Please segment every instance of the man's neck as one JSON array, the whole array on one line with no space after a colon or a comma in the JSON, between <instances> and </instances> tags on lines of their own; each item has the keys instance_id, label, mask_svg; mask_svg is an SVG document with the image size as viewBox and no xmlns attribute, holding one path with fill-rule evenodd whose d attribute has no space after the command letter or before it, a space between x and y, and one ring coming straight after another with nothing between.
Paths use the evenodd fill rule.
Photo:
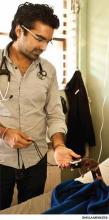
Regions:
<instances>
[{"instance_id":1,"label":"man's neck","mask_svg":"<svg viewBox=\"0 0 109 220\"><path fill-rule=\"evenodd\" d=\"M29 59L22 54L17 48L14 44L14 43L10 46L9 51L9 56L13 63L14 64L18 67L21 73L21 74L25 74L25 73L31 64L32 62L33 61Z\"/></svg>"}]
</instances>

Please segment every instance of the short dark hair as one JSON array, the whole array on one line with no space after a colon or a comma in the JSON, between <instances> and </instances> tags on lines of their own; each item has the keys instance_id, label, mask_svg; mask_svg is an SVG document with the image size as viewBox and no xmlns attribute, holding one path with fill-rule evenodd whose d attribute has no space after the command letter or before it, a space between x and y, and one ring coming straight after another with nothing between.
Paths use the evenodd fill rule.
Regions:
<instances>
[{"instance_id":1,"label":"short dark hair","mask_svg":"<svg viewBox=\"0 0 109 220\"><path fill-rule=\"evenodd\" d=\"M23 25L29 29L35 28L34 27L34 23L37 21L41 21L43 23L48 25L54 29L57 29L59 26L59 20L57 16L57 15L54 14L54 9L46 4L34 4L27 2L23 3L25 4L20 4L18 7L17 11L12 22L11 29L9 35L12 40L15 41L17 38L15 31L16 26L19 25Z\"/></svg>"}]
</instances>

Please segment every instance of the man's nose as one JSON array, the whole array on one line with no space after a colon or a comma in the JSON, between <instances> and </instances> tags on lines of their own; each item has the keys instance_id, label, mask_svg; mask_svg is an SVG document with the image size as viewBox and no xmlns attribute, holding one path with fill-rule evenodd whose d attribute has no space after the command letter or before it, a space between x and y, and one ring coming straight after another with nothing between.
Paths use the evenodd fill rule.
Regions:
<instances>
[{"instance_id":1,"label":"man's nose","mask_svg":"<svg viewBox=\"0 0 109 220\"><path fill-rule=\"evenodd\" d=\"M47 46L48 46L48 42L44 41L40 43L40 49L42 50L46 50Z\"/></svg>"}]
</instances>

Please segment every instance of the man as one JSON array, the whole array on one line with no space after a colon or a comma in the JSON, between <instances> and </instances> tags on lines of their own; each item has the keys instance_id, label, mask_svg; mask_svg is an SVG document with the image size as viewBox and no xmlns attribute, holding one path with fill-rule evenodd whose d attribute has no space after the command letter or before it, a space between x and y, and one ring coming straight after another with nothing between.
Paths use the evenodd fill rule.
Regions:
<instances>
[{"instance_id":1,"label":"man","mask_svg":"<svg viewBox=\"0 0 109 220\"><path fill-rule=\"evenodd\" d=\"M18 203L22 202L28 199L43 193L46 178L47 168L47 149L46 136L47 132L55 151L54 155L57 165L61 167L67 167L72 159L72 157L78 158L81 157L64 145L64 135L66 132L65 120L62 111L55 70L52 64L46 60L41 58L40 55L46 48L48 44L52 41L54 29L59 28L59 21L52 8L47 5L34 4L26 2L26 3L19 6L12 22L12 27L10 33L10 37L12 41L4 50L0 52L1 61L0 92L1 97L0 106L0 154L0 209L8 208L11 204L15 182L17 183L18 195ZM8 78L6 75L8 71Z\"/></svg>"}]
</instances>

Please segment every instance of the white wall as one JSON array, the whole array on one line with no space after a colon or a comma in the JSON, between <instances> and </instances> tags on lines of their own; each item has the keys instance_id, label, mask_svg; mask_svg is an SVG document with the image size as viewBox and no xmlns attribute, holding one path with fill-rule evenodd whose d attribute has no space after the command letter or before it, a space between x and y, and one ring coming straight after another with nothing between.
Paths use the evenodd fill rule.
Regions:
<instances>
[{"instance_id":1,"label":"white wall","mask_svg":"<svg viewBox=\"0 0 109 220\"><path fill-rule=\"evenodd\" d=\"M80 55L85 53L85 57L80 60L81 72L85 72L85 76L88 90L91 101L92 117L96 135L96 140L97 146L93 149L92 156L98 158L102 146L103 150L101 156L101 160L105 159L105 158L109 157L109 133L108 135L109 127L109 0L81 0L81 6L82 4L81 11L82 15L86 15L86 19L84 24L83 18L80 17L81 30L80 49ZM84 51L83 50L84 34L82 33L86 26L86 41ZM102 109L104 116L104 124L102 132L100 137L100 131L103 120L102 113ZM103 102L106 97L106 101L103 110ZM102 139L99 138L102 137ZM104 84L105 81L105 86Z\"/></svg>"}]
</instances>

